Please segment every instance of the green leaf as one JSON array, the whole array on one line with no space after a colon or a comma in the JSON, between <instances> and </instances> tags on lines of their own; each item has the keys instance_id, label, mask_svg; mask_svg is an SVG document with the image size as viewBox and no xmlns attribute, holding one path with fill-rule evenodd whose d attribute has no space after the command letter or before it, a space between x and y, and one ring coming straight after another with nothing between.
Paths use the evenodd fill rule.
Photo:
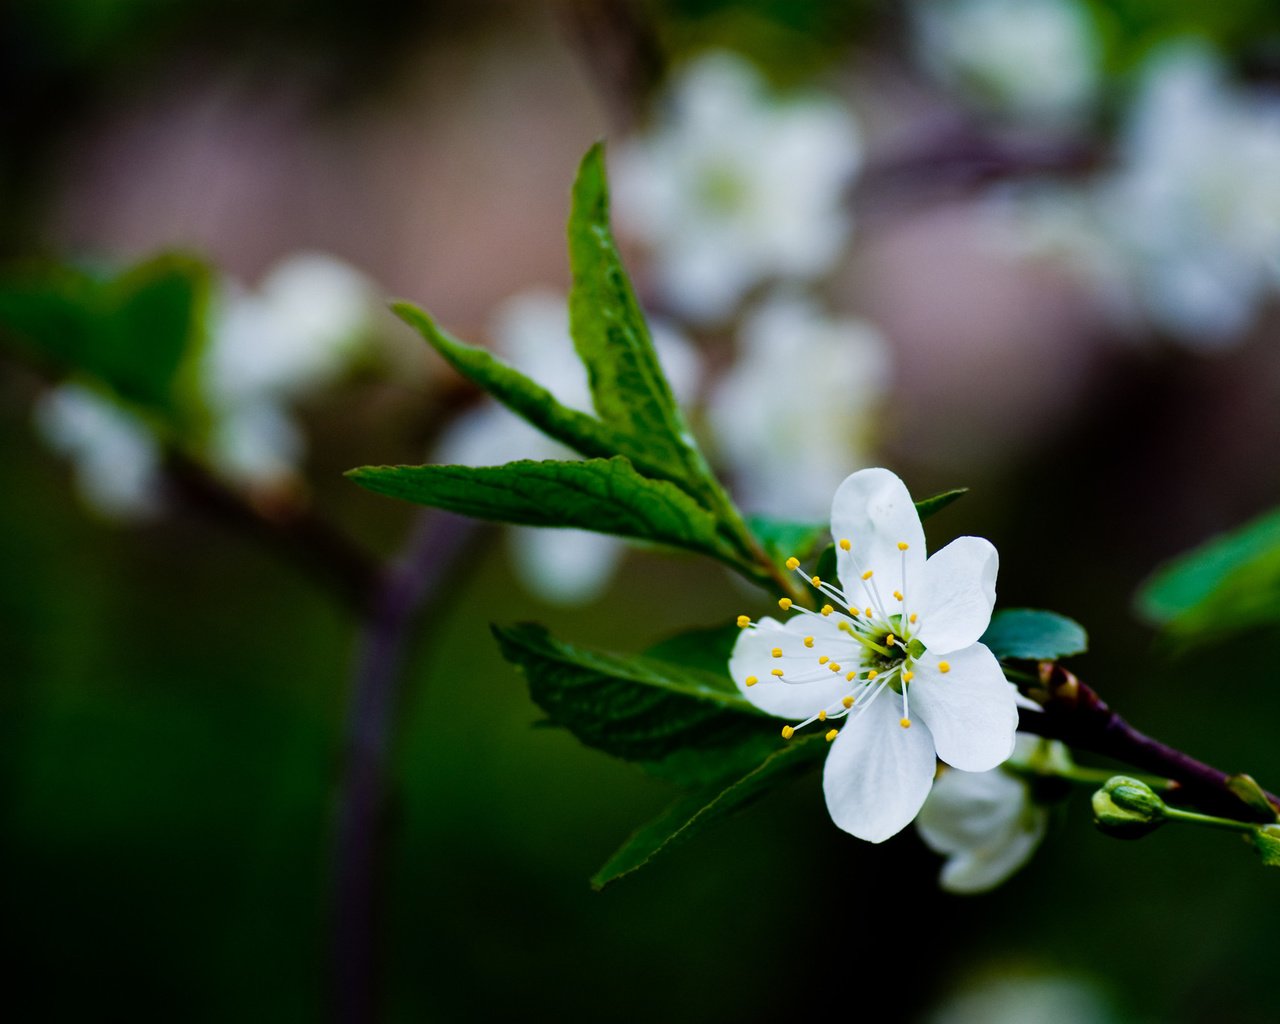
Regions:
<instances>
[{"instance_id":1,"label":"green leaf","mask_svg":"<svg viewBox=\"0 0 1280 1024\"><path fill-rule=\"evenodd\" d=\"M667 544L674 547L697 551L728 560L714 516L673 484L641 477L624 457L578 461L519 461L496 467L434 466L362 467L346 474L363 487L385 495L482 519L536 526L578 528Z\"/></svg>"},{"instance_id":2,"label":"green leaf","mask_svg":"<svg viewBox=\"0 0 1280 1024\"><path fill-rule=\"evenodd\" d=\"M176 418L184 413L179 374L203 337L210 282L207 268L195 260L173 254L153 259L106 280L72 268L53 266L28 268L0 282L0 333L58 374L90 374L113 390L120 398L142 408Z\"/></svg>"},{"instance_id":3,"label":"green leaf","mask_svg":"<svg viewBox=\"0 0 1280 1024\"><path fill-rule=\"evenodd\" d=\"M987 630L980 639L999 659L1050 661L1082 653L1087 649L1087 636L1084 628L1071 619L1053 612L1030 609L1007 609L995 613Z\"/></svg>"},{"instance_id":4,"label":"green leaf","mask_svg":"<svg viewBox=\"0 0 1280 1024\"><path fill-rule=\"evenodd\" d=\"M676 634L654 645L644 652L644 656L719 675L725 673L734 646L742 630L734 624L727 623L723 625L693 629Z\"/></svg>"},{"instance_id":5,"label":"green leaf","mask_svg":"<svg viewBox=\"0 0 1280 1024\"><path fill-rule=\"evenodd\" d=\"M408 302L396 302L391 307L399 317L417 330L454 369L548 436L589 458L625 455L645 475L663 477L668 474L665 467L649 463L643 446L635 444L632 438L608 426L593 416L560 404L549 391L486 350L466 344L439 328L429 314Z\"/></svg>"},{"instance_id":6,"label":"green leaf","mask_svg":"<svg viewBox=\"0 0 1280 1024\"><path fill-rule=\"evenodd\" d=\"M968 493L969 488L956 488L935 495L920 501L915 502L915 506L922 521L938 513Z\"/></svg>"},{"instance_id":7,"label":"green leaf","mask_svg":"<svg viewBox=\"0 0 1280 1024\"><path fill-rule=\"evenodd\" d=\"M533 700L547 714L549 723L568 729L584 744L639 764L647 770L686 785L699 785L737 775L754 766L783 742L769 719L758 712L733 686L723 661L713 672L648 656L626 656L579 647L554 639L540 625L493 626L503 656L523 671Z\"/></svg>"},{"instance_id":8,"label":"green leaf","mask_svg":"<svg viewBox=\"0 0 1280 1024\"><path fill-rule=\"evenodd\" d=\"M695 835L708 826L745 807L778 784L806 771L820 761L828 745L815 735L806 739L793 741L770 754L757 766L725 788L709 787L681 798L664 812L635 832L592 878L591 883L598 890L650 863L654 857Z\"/></svg>"},{"instance_id":9,"label":"green leaf","mask_svg":"<svg viewBox=\"0 0 1280 1024\"><path fill-rule=\"evenodd\" d=\"M666 476L681 481L694 492L709 496L717 487L692 441L692 435L676 403L658 359L648 329L616 247L609 223L609 199L602 144L597 143L583 157L575 183L568 231L569 253L573 280L569 298L570 329L577 352L586 367L594 405L603 422L631 438L645 454L646 462L663 467Z\"/></svg>"},{"instance_id":10,"label":"green leaf","mask_svg":"<svg viewBox=\"0 0 1280 1024\"><path fill-rule=\"evenodd\" d=\"M1248 837L1259 854L1264 865L1280 867L1280 825L1264 825L1248 833Z\"/></svg>"},{"instance_id":11,"label":"green leaf","mask_svg":"<svg viewBox=\"0 0 1280 1024\"><path fill-rule=\"evenodd\" d=\"M768 555L780 564L793 555L803 561L810 557L829 528L825 525L783 520L762 516L749 516L746 521L748 528L760 542Z\"/></svg>"},{"instance_id":12,"label":"green leaf","mask_svg":"<svg viewBox=\"0 0 1280 1024\"><path fill-rule=\"evenodd\" d=\"M1158 627L1196 621L1196 613L1220 606L1225 595L1245 589L1242 585L1270 579L1266 603L1274 614L1280 614L1280 574L1275 571L1280 558L1280 507L1236 529L1202 544L1159 568L1138 591L1138 613ZM1200 621L1219 620L1225 627L1230 625L1230 615L1221 612L1215 616L1203 616Z\"/></svg>"}]
</instances>

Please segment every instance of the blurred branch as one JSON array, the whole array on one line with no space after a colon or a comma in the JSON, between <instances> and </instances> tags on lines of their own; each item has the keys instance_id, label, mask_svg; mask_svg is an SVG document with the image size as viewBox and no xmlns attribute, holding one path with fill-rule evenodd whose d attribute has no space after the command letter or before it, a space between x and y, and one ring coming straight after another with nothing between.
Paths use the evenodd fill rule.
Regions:
<instances>
[{"instance_id":1,"label":"blurred branch","mask_svg":"<svg viewBox=\"0 0 1280 1024\"><path fill-rule=\"evenodd\" d=\"M1176 802L1190 802L1202 809L1236 819L1265 820L1259 815L1249 815L1250 807L1230 790L1230 775L1138 731L1104 702L1097 692L1059 665L1046 662L1040 666L1039 685L1032 684L1030 695L1044 706L1043 712L1020 710L1019 729L1063 742L1072 747L1100 754L1177 782L1178 788L1168 795ZM1280 812L1280 797L1267 792L1266 799Z\"/></svg>"},{"instance_id":2,"label":"blurred branch","mask_svg":"<svg viewBox=\"0 0 1280 1024\"><path fill-rule=\"evenodd\" d=\"M662 76L666 61L650 22L640 11L634 0L557 0L556 7L567 36L583 63L608 110L613 128L620 133L630 132L643 118L649 97Z\"/></svg>"},{"instance_id":3,"label":"blurred branch","mask_svg":"<svg viewBox=\"0 0 1280 1024\"><path fill-rule=\"evenodd\" d=\"M165 467L167 478L180 497L192 507L252 536L281 552L332 589L349 608L360 613L366 608L379 579L379 569L373 557L322 518L297 502L270 508L254 504L246 496L222 483L203 466L186 455L171 450L166 453Z\"/></svg>"},{"instance_id":4,"label":"blurred branch","mask_svg":"<svg viewBox=\"0 0 1280 1024\"><path fill-rule=\"evenodd\" d=\"M379 932L388 796L388 763L409 636L439 596L441 585L477 527L473 521L430 509L419 517L399 559L384 575L361 626L353 672L336 826L331 961L334 990L333 1017L345 1023L377 1020L379 1005Z\"/></svg>"}]
</instances>

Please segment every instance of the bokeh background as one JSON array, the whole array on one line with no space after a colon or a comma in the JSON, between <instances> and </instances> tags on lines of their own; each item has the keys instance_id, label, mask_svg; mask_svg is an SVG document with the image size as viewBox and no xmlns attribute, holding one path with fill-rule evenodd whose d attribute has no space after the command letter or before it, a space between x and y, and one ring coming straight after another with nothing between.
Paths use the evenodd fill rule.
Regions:
<instances>
[{"instance_id":1,"label":"bokeh background","mask_svg":"<svg viewBox=\"0 0 1280 1024\"><path fill-rule=\"evenodd\" d=\"M607 137L616 158L669 129L682 70L712 51L750 62L770 97L823 96L855 123L858 153L835 191L852 226L827 266L795 277L807 300L879 337L876 394L849 394L861 417L831 454L841 474L870 463L893 466L918 495L969 485L971 494L927 525L932 544L978 532L1001 550L1001 603L1057 609L1089 627L1093 650L1072 666L1143 730L1276 788L1279 703L1271 634L1192 653L1161 643L1132 613L1132 593L1157 563L1280 501L1279 229L1280 18L1270 4L1053 3L1035 24L1005 5L750 2L485 3L18 0L0 14L5 107L0 113L0 253L121 267L165 248L195 252L249 287L289 253L322 249L359 269L378 296L418 300L463 338L500 344L494 312L527 287L567 288L563 227L575 165L593 139ZM396 713L379 953L386 1020L757 1020L789 1013L868 1014L875 998L898 1020L1273 1021L1275 882L1231 836L1174 830L1128 845L1096 834L1078 798L1027 869L993 894L962 899L936 890L937 861L910 831L877 848L833 828L813 775L600 894L586 880L628 833L672 798L668 787L549 728L491 642L487 623L534 619L581 643L636 651L667 634L766 606L705 561L633 550L591 599L566 605L524 581L499 530L471 534L415 638ZM7 354L0 366L0 620L5 918L15 947L4 1001L18 1019L313 1020L330 1006L333 836L356 627L348 611L293 562L194 505L124 523L85 506L65 460L44 444L31 412L48 383ZM309 445L290 492L381 556L403 545L414 511L358 490L340 476L353 465L420 461L481 404L404 327L376 310L366 326L377 356L298 404ZM698 427L714 449L715 382L746 350L740 334L768 284L752 283L726 312L705 318L662 290L662 245L639 224L623 237L644 299L699 352ZM1186 97L1135 115L1165 55L1191 48L1217 77L1213 102ZM797 361L775 414L802 423L826 366ZM787 496L786 473L754 484L721 436L719 459L739 488ZM1169 231L1170 213L1202 202L1205 214Z\"/></svg>"}]
</instances>

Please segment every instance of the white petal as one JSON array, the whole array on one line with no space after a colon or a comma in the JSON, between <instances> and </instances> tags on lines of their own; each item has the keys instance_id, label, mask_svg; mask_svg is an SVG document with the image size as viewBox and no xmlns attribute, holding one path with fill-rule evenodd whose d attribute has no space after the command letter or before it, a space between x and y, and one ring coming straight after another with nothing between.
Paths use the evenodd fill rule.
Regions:
<instances>
[{"instance_id":1,"label":"white petal","mask_svg":"<svg viewBox=\"0 0 1280 1024\"><path fill-rule=\"evenodd\" d=\"M998 567L998 552L988 540L975 537L960 537L932 555L924 566L921 584L910 593L912 609L919 615L919 638L932 653L941 655L967 647L979 640L989 624L995 601L995 584Z\"/></svg>"},{"instance_id":2,"label":"white petal","mask_svg":"<svg viewBox=\"0 0 1280 1024\"><path fill-rule=\"evenodd\" d=\"M744 629L739 636L729 662L729 670L738 688L752 704L769 714L795 720L807 719L822 709L834 707L853 687L843 677L859 665L860 647L839 631L831 618L797 615L783 623L766 617L752 629ZM824 654L842 666L841 673L834 673L817 661ZM804 647L805 636L813 636L816 642L812 648ZM781 649L785 656L777 659L771 655L774 648ZM772 675L773 669L783 669L784 675L781 680ZM748 688L744 682L750 676L759 681ZM796 682L792 680L817 676L813 682Z\"/></svg>"},{"instance_id":3,"label":"white petal","mask_svg":"<svg viewBox=\"0 0 1280 1024\"><path fill-rule=\"evenodd\" d=\"M844 727L833 743L824 768L823 785L828 809L836 825L867 842L881 842L896 834L916 816L930 790L936 766L933 740L925 724L918 722L907 728L901 727L899 698L892 691L884 692L863 713Z\"/></svg>"},{"instance_id":4,"label":"white petal","mask_svg":"<svg viewBox=\"0 0 1280 1024\"><path fill-rule=\"evenodd\" d=\"M908 694L912 710L929 726L935 740L938 757L954 767L971 772L987 771L1005 761L1014 749L1018 715L1013 689L1006 680L995 656L983 644L975 644L939 659L930 652L917 663ZM938 667L941 660L947 661L950 670L944 674Z\"/></svg>"},{"instance_id":5,"label":"white petal","mask_svg":"<svg viewBox=\"0 0 1280 1024\"><path fill-rule=\"evenodd\" d=\"M882 468L860 470L846 478L837 490L833 500L831 525L833 540L850 540L853 549L847 553L837 546L838 575L845 592L861 606L872 604L870 589L859 580L865 571L873 571L880 594L888 601L894 589L903 589L913 610L917 602L913 595L920 586L925 557L924 533L919 517L906 486L894 473ZM899 551L899 542L909 545L905 552ZM903 587L904 564L907 587Z\"/></svg>"},{"instance_id":6,"label":"white petal","mask_svg":"<svg viewBox=\"0 0 1280 1024\"><path fill-rule=\"evenodd\" d=\"M568 605L583 604L599 596L606 588L626 550L624 543L612 536L575 529L544 529L528 527L510 527L508 537L514 566L523 583L534 593L552 603Z\"/></svg>"}]
</instances>

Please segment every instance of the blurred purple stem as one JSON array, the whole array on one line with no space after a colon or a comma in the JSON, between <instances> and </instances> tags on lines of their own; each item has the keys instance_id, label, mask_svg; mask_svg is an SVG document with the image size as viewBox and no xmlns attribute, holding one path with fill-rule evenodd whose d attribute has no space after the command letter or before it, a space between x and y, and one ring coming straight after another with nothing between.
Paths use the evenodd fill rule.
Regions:
<instances>
[{"instance_id":1,"label":"blurred purple stem","mask_svg":"<svg viewBox=\"0 0 1280 1024\"><path fill-rule=\"evenodd\" d=\"M336 821L331 962L333 993L332 1018L345 1023L377 1020L379 1010L380 932L387 809L389 801L388 768L407 650L413 629L428 609L475 526L472 521L430 509L419 516L399 558L388 567L374 591L362 623L356 649Z\"/></svg>"}]
</instances>

